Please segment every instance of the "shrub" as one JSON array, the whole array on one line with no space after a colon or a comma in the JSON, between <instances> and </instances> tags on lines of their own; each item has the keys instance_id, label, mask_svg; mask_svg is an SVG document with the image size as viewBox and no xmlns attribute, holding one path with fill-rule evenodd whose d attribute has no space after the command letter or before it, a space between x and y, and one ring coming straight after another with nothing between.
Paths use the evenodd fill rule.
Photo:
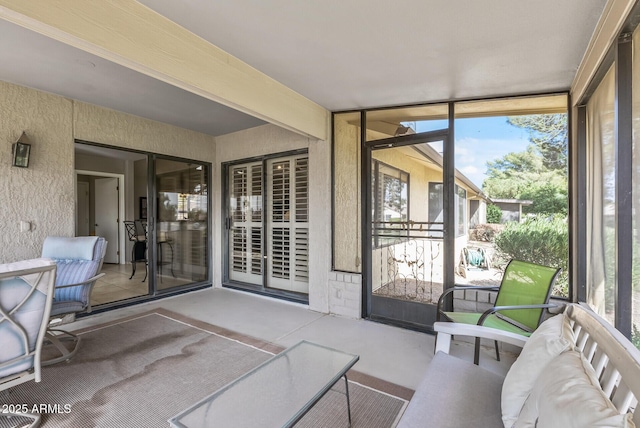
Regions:
<instances>
[{"instance_id":1,"label":"shrub","mask_svg":"<svg viewBox=\"0 0 640 428\"><path fill-rule=\"evenodd\" d=\"M501 222L502 216L502 211L498 206L493 204L489 204L487 207L487 223L491 223L496 224Z\"/></svg>"},{"instance_id":2,"label":"shrub","mask_svg":"<svg viewBox=\"0 0 640 428\"><path fill-rule=\"evenodd\" d=\"M640 331L636 325L634 323L633 327L632 338L632 342L635 347L639 349L640 349Z\"/></svg>"},{"instance_id":3,"label":"shrub","mask_svg":"<svg viewBox=\"0 0 640 428\"><path fill-rule=\"evenodd\" d=\"M516 259L553 267L559 267L563 270L556 281L552 295L568 297L568 251L569 245L567 224L564 218L558 217L543 217L539 216L527 219L524 223L509 223L503 232L496 236L495 243L499 256L505 259Z\"/></svg>"}]
</instances>

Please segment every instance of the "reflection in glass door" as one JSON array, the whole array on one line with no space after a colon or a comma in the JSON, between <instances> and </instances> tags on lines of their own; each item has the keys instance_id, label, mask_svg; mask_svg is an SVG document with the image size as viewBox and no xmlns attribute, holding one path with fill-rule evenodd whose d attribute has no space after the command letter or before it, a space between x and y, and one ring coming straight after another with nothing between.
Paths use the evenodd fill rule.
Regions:
<instances>
[{"instance_id":1,"label":"reflection in glass door","mask_svg":"<svg viewBox=\"0 0 640 428\"><path fill-rule=\"evenodd\" d=\"M443 201L443 166L441 151L445 140L441 135L436 138L424 139L413 144L401 145L383 141L371 148L371 204L370 283L371 317L384 319L419 328L428 328L435 319L435 306L443 290L445 245L444 238Z\"/></svg>"},{"instance_id":2,"label":"reflection in glass door","mask_svg":"<svg viewBox=\"0 0 640 428\"><path fill-rule=\"evenodd\" d=\"M209 268L208 251L208 165L165 159L155 159L157 209L154 238L156 289L162 290L207 280Z\"/></svg>"}]
</instances>

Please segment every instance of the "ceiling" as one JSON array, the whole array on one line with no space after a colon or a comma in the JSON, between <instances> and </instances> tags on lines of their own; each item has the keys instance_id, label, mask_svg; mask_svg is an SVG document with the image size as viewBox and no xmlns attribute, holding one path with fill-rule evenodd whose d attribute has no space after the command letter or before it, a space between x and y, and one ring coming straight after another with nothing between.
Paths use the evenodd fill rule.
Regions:
<instances>
[{"instance_id":1,"label":"ceiling","mask_svg":"<svg viewBox=\"0 0 640 428\"><path fill-rule=\"evenodd\" d=\"M295 1L291 0L139 0L145 5L327 109L334 111L455 99L465 99L568 90L607 0L546 0L524 1L502 0L467 1L461 0L397 0L393 2L358 0ZM260 120L0 19L0 79L213 135L220 135L264 124Z\"/></svg>"}]
</instances>

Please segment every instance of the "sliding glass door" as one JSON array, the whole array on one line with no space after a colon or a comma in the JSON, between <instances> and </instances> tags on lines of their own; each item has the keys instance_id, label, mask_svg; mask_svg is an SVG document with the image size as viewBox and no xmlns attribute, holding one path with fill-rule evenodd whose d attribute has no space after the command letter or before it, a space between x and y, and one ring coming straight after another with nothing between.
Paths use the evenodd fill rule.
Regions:
<instances>
[{"instance_id":1,"label":"sliding glass door","mask_svg":"<svg viewBox=\"0 0 640 428\"><path fill-rule=\"evenodd\" d=\"M262 162L253 162L229 167L229 215L228 219L229 231L229 280L261 286L263 281L263 233L262 229L263 215L263 198L262 191L263 185Z\"/></svg>"},{"instance_id":2,"label":"sliding glass door","mask_svg":"<svg viewBox=\"0 0 640 428\"><path fill-rule=\"evenodd\" d=\"M308 262L309 254L308 193L309 189L308 154L283 155L225 165L227 185L227 215L226 219L228 259L225 284L271 294L280 294L304 301L308 292Z\"/></svg>"},{"instance_id":3,"label":"sliding glass door","mask_svg":"<svg viewBox=\"0 0 640 428\"><path fill-rule=\"evenodd\" d=\"M155 227L150 228L153 233L155 260L155 281L157 290L164 290L207 280L209 268L208 247L208 167L203 164L159 158L155 160L155 176L156 194Z\"/></svg>"}]
</instances>

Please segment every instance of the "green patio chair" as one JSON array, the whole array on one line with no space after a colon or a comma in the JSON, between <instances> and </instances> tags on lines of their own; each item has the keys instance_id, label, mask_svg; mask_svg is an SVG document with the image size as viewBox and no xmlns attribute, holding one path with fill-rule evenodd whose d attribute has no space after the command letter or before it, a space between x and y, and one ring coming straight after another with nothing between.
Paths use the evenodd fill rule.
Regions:
<instances>
[{"instance_id":1,"label":"green patio chair","mask_svg":"<svg viewBox=\"0 0 640 428\"><path fill-rule=\"evenodd\" d=\"M501 283L499 287L472 286L456 286L445 291L439 299L438 306L437 321L446 321L483 326L528 336L535 330L542 320L544 314L543 310L557 306L548 303L553 285L561 270L560 268L554 268L517 260L511 260L505 270ZM497 291L495 306L482 313L458 312L447 312L442 310L445 299L448 294L459 290L484 290ZM476 337L474 356L474 362L477 366L479 361L480 339ZM498 344L496 340L496 359L500 360Z\"/></svg>"}]
</instances>

